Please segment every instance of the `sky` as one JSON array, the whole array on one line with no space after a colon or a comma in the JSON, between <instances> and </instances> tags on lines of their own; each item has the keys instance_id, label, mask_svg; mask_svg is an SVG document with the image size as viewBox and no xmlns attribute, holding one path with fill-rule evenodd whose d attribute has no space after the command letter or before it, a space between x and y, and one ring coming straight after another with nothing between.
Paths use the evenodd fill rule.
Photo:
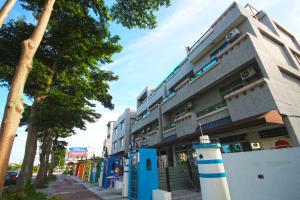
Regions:
<instances>
[{"instance_id":1,"label":"sky","mask_svg":"<svg viewBox=\"0 0 300 200\"><path fill-rule=\"evenodd\" d=\"M213 1L195 0L173 0L171 6L167 8L161 8L157 13L158 26L154 29L150 30L128 29L116 24L111 25L111 32L120 36L123 48L122 52L113 56L114 63L103 66L104 69L112 71L119 76L119 80L111 84L110 92L113 96L114 110L109 110L97 103L97 110L101 113L102 117L95 123L87 124L87 131L78 130L77 134L67 139L70 147L90 147L95 150L96 154L100 155L101 153L103 142L106 136L106 125L108 121L116 120L121 113L127 108L135 109L136 105L136 98L139 94L146 86L155 87L171 72L173 68L183 60L186 56L185 47L193 45L210 26L232 2L231 0L217 0ZM250 4L258 10L264 10L284 27L296 35L300 35L300 0L241 0L237 2L243 5ZM26 139L25 127L18 128L18 137L16 137L10 159L11 162L22 162ZM28 20L33 20L32 17L17 4L9 16L10 19L16 19L18 16L25 15ZM0 87L0 118L2 117L7 95L7 89ZM1 7L5 0L0 0Z\"/></svg>"}]
</instances>

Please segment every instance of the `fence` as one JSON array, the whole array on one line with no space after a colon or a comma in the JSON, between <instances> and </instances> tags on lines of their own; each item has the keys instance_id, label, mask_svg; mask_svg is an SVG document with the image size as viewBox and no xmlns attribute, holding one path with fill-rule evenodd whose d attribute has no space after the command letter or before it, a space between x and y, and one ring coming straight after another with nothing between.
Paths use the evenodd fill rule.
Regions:
<instances>
[{"instance_id":1,"label":"fence","mask_svg":"<svg viewBox=\"0 0 300 200\"><path fill-rule=\"evenodd\" d=\"M255 199L260 200L293 200L300 199L300 148L288 148L284 149L278 149L248 152L224 154L222 155L227 176L228 184L232 200L251 200Z\"/></svg>"}]
</instances>

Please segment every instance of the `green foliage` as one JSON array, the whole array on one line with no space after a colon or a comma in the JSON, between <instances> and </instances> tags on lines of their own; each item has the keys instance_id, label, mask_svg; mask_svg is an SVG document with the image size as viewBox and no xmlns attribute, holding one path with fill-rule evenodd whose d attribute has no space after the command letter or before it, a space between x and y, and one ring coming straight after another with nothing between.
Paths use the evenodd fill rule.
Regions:
<instances>
[{"instance_id":1,"label":"green foliage","mask_svg":"<svg viewBox=\"0 0 300 200\"><path fill-rule=\"evenodd\" d=\"M34 191L32 185L27 185L24 187L19 187L11 186L7 188L4 189L2 198L1 196L0 199L1 200L60 200L62 199L56 196L47 197L47 195L37 192Z\"/></svg>"},{"instance_id":2,"label":"green foliage","mask_svg":"<svg viewBox=\"0 0 300 200\"><path fill-rule=\"evenodd\" d=\"M156 25L156 17L154 13L156 11L162 6L169 6L171 2L171 0L116 0L116 2L112 7L111 11L112 17L118 23L119 23L128 28L132 28L136 27L143 28L154 28Z\"/></svg>"},{"instance_id":3,"label":"green foliage","mask_svg":"<svg viewBox=\"0 0 300 200\"><path fill-rule=\"evenodd\" d=\"M63 173L63 174L68 175L72 175L73 174L75 169L75 165L68 165Z\"/></svg>"},{"instance_id":4,"label":"green foliage","mask_svg":"<svg viewBox=\"0 0 300 200\"><path fill-rule=\"evenodd\" d=\"M11 187L6 188L3 193L3 198L1 199L0 200L23 200L27 197L26 190L23 188L17 188L13 186L9 186Z\"/></svg>"},{"instance_id":5,"label":"green foliage","mask_svg":"<svg viewBox=\"0 0 300 200\"><path fill-rule=\"evenodd\" d=\"M7 170L8 171L16 171L20 170L21 166L21 164L16 163L12 163L8 165Z\"/></svg>"},{"instance_id":6,"label":"green foliage","mask_svg":"<svg viewBox=\"0 0 300 200\"><path fill-rule=\"evenodd\" d=\"M53 15L61 15L62 12L67 13L74 16L75 15L83 17L88 16L92 16L97 19L102 26L106 26L110 22L114 20L118 23L130 29L135 27L140 28L154 28L156 25L156 19L155 12L159 10L160 7L164 6L168 7L171 3L171 0L115 0L111 5L111 7L107 6L105 0L92 0L88 1L84 0L61 0L56 2L53 11ZM29 10L34 11L36 17L41 12L44 1L42 0L21 0L24 8Z\"/></svg>"},{"instance_id":7,"label":"green foliage","mask_svg":"<svg viewBox=\"0 0 300 200\"><path fill-rule=\"evenodd\" d=\"M33 167L33 173L37 173L39 168L40 167L36 165L34 166Z\"/></svg>"}]
</instances>

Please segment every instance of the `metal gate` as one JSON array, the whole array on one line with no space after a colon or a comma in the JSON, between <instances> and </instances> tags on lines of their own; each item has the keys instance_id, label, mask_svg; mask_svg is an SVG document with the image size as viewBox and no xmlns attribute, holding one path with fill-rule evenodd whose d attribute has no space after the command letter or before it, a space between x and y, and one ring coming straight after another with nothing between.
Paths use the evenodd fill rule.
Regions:
<instances>
[{"instance_id":1,"label":"metal gate","mask_svg":"<svg viewBox=\"0 0 300 200\"><path fill-rule=\"evenodd\" d=\"M130 200L136 200L137 198L137 159L136 155L133 155L130 160L130 178L129 176L130 180L129 191L129 195L128 195Z\"/></svg>"}]
</instances>

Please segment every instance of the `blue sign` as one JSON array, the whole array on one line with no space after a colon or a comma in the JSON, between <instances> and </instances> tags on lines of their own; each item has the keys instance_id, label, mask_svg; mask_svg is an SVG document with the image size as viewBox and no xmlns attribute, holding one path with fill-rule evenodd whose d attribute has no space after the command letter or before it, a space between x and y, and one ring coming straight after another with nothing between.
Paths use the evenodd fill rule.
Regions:
<instances>
[{"instance_id":1,"label":"blue sign","mask_svg":"<svg viewBox=\"0 0 300 200\"><path fill-rule=\"evenodd\" d=\"M73 152L88 152L88 151L87 147L72 147L68 149L70 150L68 151Z\"/></svg>"}]
</instances>

